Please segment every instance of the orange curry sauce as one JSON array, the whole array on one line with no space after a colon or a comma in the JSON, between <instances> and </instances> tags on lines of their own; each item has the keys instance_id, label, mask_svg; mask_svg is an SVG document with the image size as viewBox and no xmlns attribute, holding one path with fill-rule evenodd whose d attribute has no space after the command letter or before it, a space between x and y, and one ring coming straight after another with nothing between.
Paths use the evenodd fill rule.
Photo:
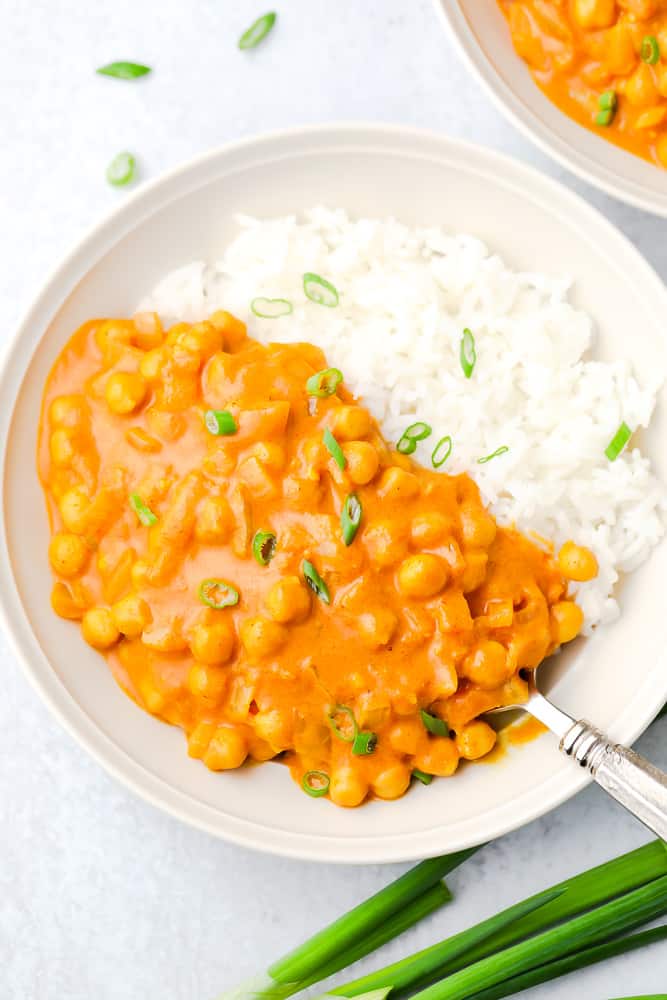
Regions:
<instances>
[{"instance_id":1,"label":"orange curry sauce","mask_svg":"<svg viewBox=\"0 0 667 1000\"><path fill-rule=\"evenodd\" d=\"M667 0L497 0L508 21L515 49L531 68L534 78L546 95L567 115L616 144L663 167L667 167ZM615 106L609 115L598 116L610 102Z\"/></svg>"},{"instance_id":2,"label":"orange curry sauce","mask_svg":"<svg viewBox=\"0 0 667 1000\"><path fill-rule=\"evenodd\" d=\"M428 471L386 445L371 415L339 383L329 395L311 395L306 382L327 367L322 351L308 344L263 346L248 338L243 324L227 313L216 313L208 322L163 330L157 315L88 322L73 336L56 361L45 389L37 459L53 530L49 554L56 580L51 601L57 614L79 622L86 642L104 653L119 684L142 708L186 731L189 753L214 770L237 768L248 758L263 761L285 752L295 779L307 782L311 794L327 794L338 805L355 806L371 794L391 800L406 792L414 768L428 775L451 776L462 759L477 759L492 750L496 734L478 715L493 706L521 701L527 689L518 671L531 667L581 629L582 612L567 596L567 579L593 575L592 555L568 542L557 559L515 531L497 528L471 478ZM361 503L361 523L354 538L344 539L340 512L351 493ZM226 412L226 434L211 433L205 418L208 410ZM275 552L268 543L254 556L256 532L275 534ZM304 577L309 562L325 585L318 595ZM238 593L238 603L215 609L201 599L215 601Z\"/></svg>"}]
</instances>

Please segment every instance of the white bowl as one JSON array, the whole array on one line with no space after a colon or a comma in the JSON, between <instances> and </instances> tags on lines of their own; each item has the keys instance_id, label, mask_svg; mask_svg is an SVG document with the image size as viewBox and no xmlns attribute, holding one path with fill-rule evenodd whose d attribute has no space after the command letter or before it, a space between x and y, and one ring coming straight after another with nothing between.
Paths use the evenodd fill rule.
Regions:
<instances>
[{"instance_id":1,"label":"white bowl","mask_svg":"<svg viewBox=\"0 0 667 1000\"><path fill-rule=\"evenodd\" d=\"M0 376L0 438L4 497L0 555L3 620L20 661L47 704L79 742L109 771L143 797L193 825L243 845L300 858L342 862L387 862L443 853L489 840L548 811L587 783L583 771L559 755L550 734L512 752L496 764L467 766L454 778L415 788L399 802L373 802L350 812L303 795L282 766L268 764L217 775L187 757L183 735L139 710L117 687L103 659L85 645L75 625L56 618L49 607L48 526L34 458L41 390L53 360L73 330L91 316L127 314L164 273L194 259L216 258L235 231L234 212L267 216L300 211L319 203L345 207L352 215L395 216L410 223L436 223L478 235L515 266L575 276L575 303L589 310L600 324L600 356L633 358L640 372L667 368L666 295L661 282L630 243L586 203L549 179L494 152L432 134L400 128L359 125L303 129L236 143L200 158L139 189L80 243L49 280L17 333ZM622 589L623 619L578 646L559 666L570 665L553 690L558 704L609 729L616 739L632 742L667 699L664 629L664 581L667 576L667 547L663 544ZM646 442L662 475L667 475L665 399Z\"/></svg>"},{"instance_id":2,"label":"white bowl","mask_svg":"<svg viewBox=\"0 0 667 1000\"><path fill-rule=\"evenodd\" d=\"M550 102L535 83L526 64L514 51L508 26L496 0L433 0L466 62L485 87L489 95L511 122L547 153L581 177L609 194L638 207L662 216L667 216L667 171L627 152L573 121Z\"/></svg>"}]
</instances>

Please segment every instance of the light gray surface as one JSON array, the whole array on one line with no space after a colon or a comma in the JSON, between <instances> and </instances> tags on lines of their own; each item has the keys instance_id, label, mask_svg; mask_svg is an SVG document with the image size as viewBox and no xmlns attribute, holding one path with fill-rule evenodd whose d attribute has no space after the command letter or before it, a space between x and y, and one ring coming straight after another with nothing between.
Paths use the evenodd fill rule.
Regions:
<instances>
[{"instance_id":1,"label":"light gray surface","mask_svg":"<svg viewBox=\"0 0 667 1000\"><path fill-rule=\"evenodd\" d=\"M0 72L1 177L0 299L3 309L3 344L47 273L84 230L125 196L104 184L105 164L122 148L137 152L144 179L230 139L288 125L348 119L389 121L424 126L494 146L533 163L581 191L623 229L662 274L667 277L667 224L596 193L539 154L501 119L460 64L428 0L387 0L373 5L351 0L293 0L278 7L280 22L266 46L242 55L235 39L264 5L217 0L164 1L122 0L26 2L5 0L0 5L4 44ZM398 873L399 867L348 869L302 864L250 854L188 829L132 797L85 757L42 707L0 638L4 688L0 703L0 998L6 1000L204 1000L259 968ZM487 848L450 879L457 902L389 951L386 960L425 945L567 875L644 842L649 836L595 788L540 821ZM531 998L596 1000L667 989L667 949L660 946L532 991ZM155 67L155 74L135 86L94 76L93 67L117 58L137 59ZM667 768L666 719L639 741L640 751Z\"/></svg>"}]
</instances>

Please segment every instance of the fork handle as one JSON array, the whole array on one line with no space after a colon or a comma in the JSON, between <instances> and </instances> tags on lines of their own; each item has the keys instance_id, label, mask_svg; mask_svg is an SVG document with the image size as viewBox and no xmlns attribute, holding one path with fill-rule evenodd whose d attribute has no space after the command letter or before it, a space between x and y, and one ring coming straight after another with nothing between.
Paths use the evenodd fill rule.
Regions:
<instances>
[{"instance_id":1,"label":"fork handle","mask_svg":"<svg viewBox=\"0 0 667 1000\"><path fill-rule=\"evenodd\" d=\"M667 775L631 749L611 742L606 735L586 721L582 720L574 723L561 739L559 747L565 754L572 757L582 766L587 767L598 784L663 840L667 840Z\"/></svg>"}]
</instances>

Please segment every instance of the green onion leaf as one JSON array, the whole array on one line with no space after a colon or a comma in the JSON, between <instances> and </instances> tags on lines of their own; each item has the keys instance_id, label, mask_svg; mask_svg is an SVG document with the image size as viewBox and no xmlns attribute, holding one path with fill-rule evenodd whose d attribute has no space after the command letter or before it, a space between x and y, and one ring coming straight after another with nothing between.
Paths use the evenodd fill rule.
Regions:
<instances>
[{"instance_id":1,"label":"green onion leaf","mask_svg":"<svg viewBox=\"0 0 667 1000\"><path fill-rule=\"evenodd\" d=\"M410 455L414 453L417 447L417 442L428 438L432 432L432 427L428 424L421 421L417 421L406 428L396 445L396 450L401 454L406 455Z\"/></svg>"},{"instance_id":2,"label":"green onion leaf","mask_svg":"<svg viewBox=\"0 0 667 1000\"><path fill-rule=\"evenodd\" d=\"M337 738L344 742L354 744L359 734L358 726L352 709L348 706L339 704L335 706L334 710L327 718L332 729Z\"/></svg>"},{"instance_id":3,"label":"green onion leaf","mask_svg":"<svg viewBox=\"0 0 667 1000\"><path fill-rule=\"evenodd\" d=\"M347 462L341 447L334 436L328 428L324 430L323 439L324 444L338 466L341 470L345 469Z\"/></svg>"},{"instance_id":4,"label":"green onion leaf","mask_svg":"<svg viewBox=\"0 0 667 1000\"><path fill-rule=\"evenodd\" d=\"M598 105L601 110L608 110L615 111L618 104L618 96L616 90L608 90L601 94L598 99Z\"/></svg>"},{"instance_id":5,"label":"green onion leaf","mask_svg":"<svg viewBox=\"0 0 667 1000\"><path fill-rule=\"evenodd\" d=\"M141 77L151 72L151 68L142 64L126 61L117 61L98 68L96 73L124 80L133 80Z\"/></svg>"},{"instance_id":6,"label":"green onion leaf","mask_svg":"<svg viewBox=\"0 0 667 1000\"><path fill-rule=\"evenodd\" d=\"M129 502L131 507L137 516L141 524L145 526L150 527L158 521L157 517L143 501L137 492L129 494Z\"/></svg>"},{"instance_id":7,"label":"green onion leaf","mask_svg":"<svg viewBox=\"0 0 667 1000\"><path fill-rule=\"evenodd\" d=\"M238 590L226 581L219 579L206 579L200 585L198 591L199 600L204 604L215 609L220 609L237 605L240 598Z\"/></svg>"},{"instance_id":8,"label":"green onion leaf","mask_svg":"<svg viewBox=\"0 0 667 1000\"><path fill-rule=\"evenodd\" d=\"M276 534L266 531L257 531L254 536L252 544L252 550L254 558L259 564L265 566L274 558L277 543Z\"/></svg>"},{"instance_id":9,"label":"green onion leaf","mask_svg":"<svg viewBox=\"0 0 667 1000\"><path fill-rule=\"evenodd\" d=\"M476 353L474 336L468 328L464 328L460 343L460 361L461 367L466 378L471 378L477 358Z\"/></svg>"},{"instance_id":10,"label":"green onion leaf","mask_svg":"<svg viewBox=\"0 0 667 1000\"><path fill-rule=\"evenodd\" d=\"M615 113L612 109L607 109L605 110L600 110L595 116L595 124L602 127L606 127L610 125L614 119Z\"/></svg>"},{"instance_id":11,"label":"green onion leaf","mask_svg":"<svg viewBox=\"0 0 667 1000\"><path fill-rule=\"evenodd\" d=\"M329 605L331 600L328 587L311 562L307 560L303 560L302 567L303 574L307 584L313 591L325 604Z\"/></svg>"},{"instance_id":12,"label":"green onion leaf","mask_svg":"<svg viewBox=\"0 0 667 1000\"><path fill-rule=\"evenodd\" d=\"M335 394L339 385L343 380L343 374L338 368L329 368L316 373L307 379L306 386L306 391L310 395L322 398Z\"/></svg>"},{"instance_id":13,"label":"green onion leaf","mask_svg":"<svg viewBox=\"0 0 667 1000\"><path fill-rule=\"evenodd\" d=\"M485 464L495 458L499 456L508 452L510 447L503 445L496 449L495 451L488 455L480 458L477 460L478 464Z\"/></svg>"},{"instance_id":14,"label":"green onion leaf","mask_svg":"<svg viewBox=\"0 0 667 1000\"><path fill-rule=\"evenodd\" d=\"M227 436L235 434L238 429L236 422L233 416L229 411L208 409L204 415L205 426L210 433L215 436Z\"/></svg>"},{"instance_id":15,"label":"green onion leaf","mask_svg":"<svg viewBox=\"0 0 667 1000\"><path fill-rule=\"evenodd\" d=\"M123 186L131 182L135 175L136 165L136 159L127 151L117 154L107 167L106 174L107 181L114 186Z\"/></svg>"},{"instance_id":16,"label":"green onion leaf","mask_svg":"<svg viewBox=\"0 0 667 1000\"><path fill-rule=\"evenodd\" d=\"M433 779L433 775L427 773L419 769L415 768L412 771L412 776L425 785L429 785Z\"/></svg>"},{"instance_id":17,"label":"green onion leaf","mask_svg":"<svg viewBox=\"0 0 667 1000\"><path fill-rule=\"evenodd\" d=\"M274 26L277 16L275 12L269 12L256 20L242 35L238 43L238 47L242 50L253 48L257 46L268 34Z\"/></svg>"},{"instance_id":18,"label":"green onion leaf","mask_svg":"<svg viewBox=\"0 0 667 1000\"><path fill-rule=\"evenodd\" d=\"M444 721L438 717L426 712L425 710L421 710L420 714L423 724L428 731L437 736L449 736L449 731L448 727Z\"/></svg>"},{"instance_id":19,"label":"green onion leaf","mask_svg":"<svg viewBox=\"0 0 667 1000\"><path fill-rule=\"evenodd\" d=\"M451 436L447 435L440 439L433 450L431 458L433 467L437 469L441 467L451 455L453 444Z\"/></svg>"},{"instance_id":20,"label":"green onion leaf","mask_svg":"<svg viewBox=\"0 0 667 1000\"><path fill-rule=\"evenodd\" d=\"M660 48L657 38L653 35L647 35L642 39L641 46L641 58L643 62L652 65L656 65L660 58Z\"/></svg>"},{"instance_id":21,"label":"green onion leaf","mask_svg":"<svg viewBox=\"0 0 667 1000\"><path fill-rule=\"evenodd\" d=\"M291 314L293 311L292 303L288 300L280 298L255 297L251 303L251 310L257 317L270 319L279 318Z\"/></svg>"},{"instance_id":22,"label":"green onion leaf","mask_svg":"<svg viewBox=\"0 0 667 1000\"><path fill-rule=\"evenodd\" d=\"M615 461L623 450L632 435L632 431L625 422L622 422L609 444L605 450L606 457L611 461Z\"/></svg>"},{"instance_id":23,"label":"green onion leaf","mask_svg":"<svg viewBox=\"0 0 667 1000\"><path fill-rule=\"evenodd\" d=\"M343 539L346 546L351 545L356 535L361 522L362 512L362 506L356 494L351 494L346 497L344 502L341 514L341 523Z\"/></svg>"},{"instance_id":24,"label":"green onion leaf","mask_svg":"<svg viewBox=\"0 0 667 1000\"><path fill-rule=\"evenodd\" d=\"M326 772L315 770L309 770L304 774L301 785L304 791L312 797L320 797L324 796L328 793L330 785L330 779Z\"/></svg>"},{"instance_id":25,"label":"green onion leaf","mask_svg":"<svg viewBox=\"0 0 667 1000\"><path fill-rule=\"evenodd\" d=\"M303 275L303 288L307 298L317 304L330 308L336 307L339 303L339 294L336 288L329 281L314 273L308 272Z\"/></svg>"},{"instance_id":26,"label":"green onion leaf","mask_svg":"<svg viewBox=\"0 0 667 1000\"><path fill-rule=\"evenodd\" d=\"M376 733L365 731L359 731L354 738L352 749L352 753L358 756L369 755L373 753L377 746L378 738Z\"/></svg>"}]
</instances>

